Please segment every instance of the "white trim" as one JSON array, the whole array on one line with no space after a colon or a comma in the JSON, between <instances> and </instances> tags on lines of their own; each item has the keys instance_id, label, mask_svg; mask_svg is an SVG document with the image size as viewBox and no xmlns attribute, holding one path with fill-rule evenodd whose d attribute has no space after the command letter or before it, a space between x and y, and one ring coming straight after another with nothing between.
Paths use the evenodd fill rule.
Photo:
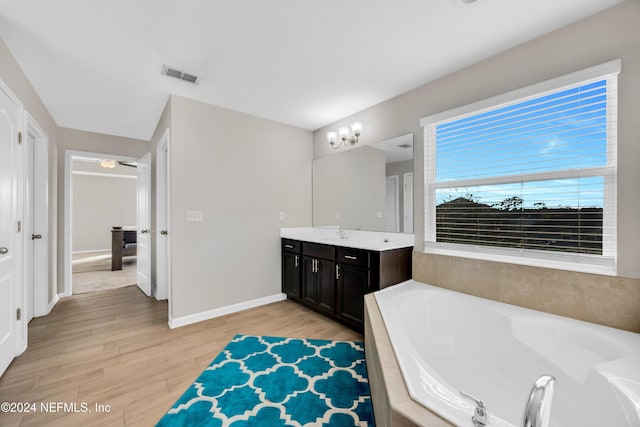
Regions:
<instances>
[{"instance_id":1,"label":"white trim","mask_svg":"<svg viewBox=\"0 0 640 427\"><path fill-rule=\"evenodd\" d=\"M617 200L617 136L616 127L607 122L607 165L603 167L589 167L585 168L479 178L436 182L435 170L436 142L436 124L443 122L471 116L512 104L558 92L567 88L606 79L607 92L613 84L617 94L617 76L621 69L621 59L612 61L532 85L464 106L422 118L419 122L423 128L425 153L424 160L424 183L425 187L424 200L424 253L430 253L536 266L599 274L616 274L617 232L603 234L602 255L592 255L551 251L524 250L515 248L501 248L436 242L436 189L493 185L587 177L604 177L603 230L616 230ZM607 117L617 121L617 96L607 99Z\"/></svg>"},{"instance_id":2,"label":"white trim","mask_svg":"<svg viewBox=\"0 0 640 427\"><path fill-rule=\"evenodd\" d=\"M33 223L34 232L43 236L33 250L33 265L29 266L25 264L25 275L28 268L33 268L33 316L38 317L46 314L49 294L50 280L53 280L56 287L55 281L49 276L50 250L49 209L49 140L47 135L28 111L24 111L24 130L25 140L23 144L28 144L28 135L31 134L34 138L33 153L34 159L33 168L33 176L24 176L26 188L32 188L34 205L30 207L25 199L24 228L25 232L23 237L26 251L29 246L29 238L27 225ZM25 305L27 304L25 291ZM30 184L31 179L35 181Z\"/></svg>"},{"instance_id":3,"label":"white trim","mask_svg":"<svg viewBox=\"0 0 640 427\"><path fill-rule=\"evenodd\" d=\"M16 144L16 153L15 158L16 164L12 166L13 177L15 180L11 189L12 193L12 198L11 227L15 230L18 221L24 222L24 144ZM7 243L3 243L3 245L10 245L15 244L15 250L11 251L15 254L15 264L14 268L15 274L14 291L14 300L11 305L11 312L14 313L17 308L21 306L24 312L24 301L25 297L24 282L24 246L22 237L18 233ZM15 345L12 360L26 350L28 342L28 328L27 317L25 314L20 321L15 320ZM0 88L15 105L17 109L16 126L16 132L24 132L24 106L20 100L0 77ZM12 322L15 318L11 315Z\"/></svg>"},{"instance_id":4,"label":"white trim","mask_svg":"<svg viewBox=\"0 0 640 427\"><path fill-rule=\"evenodd\" d=\"M226 315L253 308L285 300L287 295L283 293L276 294L235 304L222 307L202 312L180 317L169 319L169 327L172 329Z\"/></svg>"},{"instance_id":5,"label":"white trim","mask_svg":"<svg viewBox=\"0 0 640 427\"><path fill-rule=\"evenodd\" d=\"M73 251L72 253L73 255L78 254L90 253L95 252L109 252L109 254L112 250L112 248L108 248L106 249L99 249L91 250Z\"/></svg>"},{"instance_id":6,"label":"white trim","mask_svg":"<svg viewBox=\"0 0 640 427\"><path fill-rule=\"evenodd\" d=\"M602 79L608 76L620 74L621 68L621 59L616 59L611 61L531 85L508 92L476 102L421 118L420 123L421 127L426 127L430 124L471 113L477 113L489 108L493 109L505 104L534 95L538 95L542 96L545 92L560 90L564 87L575 85L578 82L587 82L592 79Z\"/></svg>"},{"instance_id":7,"label":"white trim","mask_svg":"<svg viewBox=\"0 0 640 427\"><path fill-rule=\"evenodd\" d=\"M64 169L64 219L63 242L64 249L63 252L63 266L64 288L63 296L72 296L72 208L73 204L72 191L72 166L74 160L87 160L92 161L107 158L129 162L137 162L138 158L109 154L88 152L72 150L65 150Z\"/></svg>"},{"instance_id":8,"label":"white trim","mask_svg":"<svg viewBox=\"0 0 640 427\"><path fill-rule=\"evenodd\" d=\"M154 286L156 299L161 300L168 299L169 313L171 313L171 256L170 209L170 170L169 166L170 162L170 130L168 127L162 135L156 149L156 243L156 286ZM164 236L160 234L163 229L170 232ZM164 266L164 272L161 273L162 266ZM164 245L160 244L164 241ZM164 250L160 249L164 246Z\"/></svg>"},{"instance_id":9,"label":"white trim","mask_svg":"<svg viewBox=\"0 0 640 427\"><path fill-rule=\"evenodd\" d=\"M99 172L81 171L77 171L73 170L72 173L73 175L92 176L109 177L116 178L137 179L137 176L133 175L115 174L103 173Z\"/></svg>"},{"instance_id":10,"label":"white trim","mask_svg":"<svg viewBox=\"0 0 640 427\"><path fill-rule=\"evenodd\" d=\"M49 302L46 313L43 315L48 315L59 301L61 297L60 294L55 294L51 301L52 302Z\"/></svg>"},{"instance_id":11,"label":"white trim","mask_svg":"<svg viewBox=\"0 0 640 427\"><path fill-rule=\"evenodd\" d=\"M520 249L482 246L475 247L471 245L425 242L424 253L489 261L516 264L537 267L563 270L604 275L616 275L615 259L608 259L597 256L591 256L583 254L574 254L551 251L518 250ZM595 263L590 263L584 260L591 260Z\"/></svg>"}]
</instances>

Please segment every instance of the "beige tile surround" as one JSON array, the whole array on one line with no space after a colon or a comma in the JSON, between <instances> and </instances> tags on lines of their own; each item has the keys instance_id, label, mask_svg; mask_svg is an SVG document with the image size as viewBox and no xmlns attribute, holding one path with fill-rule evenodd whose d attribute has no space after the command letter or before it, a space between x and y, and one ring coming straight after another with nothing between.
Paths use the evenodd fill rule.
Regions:
<instances>
[{"instance_id":1,"label":"beige tile surround","mask_svg":"<svg viewBox=\"0 0 640 427\"><path fill-rule=\"evenodd\" d=\"M574 272L439 255L429 254L413 251L413 278L418 281L460 292L545 312L635 332L640 334L640 279L636 279Z\"/></svg>"}]
</instances>

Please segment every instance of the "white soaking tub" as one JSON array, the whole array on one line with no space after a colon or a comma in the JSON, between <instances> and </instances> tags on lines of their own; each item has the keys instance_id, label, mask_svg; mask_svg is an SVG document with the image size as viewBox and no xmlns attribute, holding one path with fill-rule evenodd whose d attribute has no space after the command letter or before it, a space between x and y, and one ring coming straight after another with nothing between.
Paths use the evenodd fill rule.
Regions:
<instances>
[{"instance_id":1,"label":"white soaking tub","mask_svg":"<svg viewBox=\"0 0 640 427\"><path fill-rule=\"evenodd\" d=\"M378 292L375 296L403 376L412 399L457 426L470 426L475 404L459 395L460 389L485 401L492 427L519 425L528 395L534 382L540 375L547 374L556 378L552 404L550 427L605 427L640 426L640 334L633 333L514 306L443 289L411 280Z\"/></svg>"}]
</instances>

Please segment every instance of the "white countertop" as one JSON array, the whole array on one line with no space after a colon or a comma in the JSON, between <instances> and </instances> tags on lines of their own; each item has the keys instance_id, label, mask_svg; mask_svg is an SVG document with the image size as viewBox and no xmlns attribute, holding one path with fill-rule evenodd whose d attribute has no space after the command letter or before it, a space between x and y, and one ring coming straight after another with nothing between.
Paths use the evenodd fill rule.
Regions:
<instances>
[{"instance_id":1,"label":"white countertop","mask_svg":"<svg viewBox=\"0 0 640 427\"><path fill-rule=\"evenodd\" d=\"M283 238L352 248L381 251L410 247L414 246L414 234L384 232L379 232L355 230L345 230L347 238L342 240L338 235L338 227L298 227L296 228L281 228L280 235Z\"/></svg>"}]
</instances>

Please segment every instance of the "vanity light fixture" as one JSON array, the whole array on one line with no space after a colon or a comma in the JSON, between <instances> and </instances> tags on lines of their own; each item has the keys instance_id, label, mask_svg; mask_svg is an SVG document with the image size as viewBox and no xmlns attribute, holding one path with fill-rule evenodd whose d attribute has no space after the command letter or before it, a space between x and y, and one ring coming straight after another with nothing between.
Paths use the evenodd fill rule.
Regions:
<instances>
[{"instance_id":1,"label":"vanity light fixture","mask_svg":"<svg viewBox=\"0 0 640 427\"><path fill-rule=\"evenodd\" d=\"M351 124L351 135L348 127L341 127L338 132L332 131L327 132L326 136L328 141L333 149L337 149L343 145L355 145L358 141L361 134L362 128L362 122L355 122Z\"/></svg>"},{"instance_id":2,"label":"vanity light fixture","mask_svg":"<svg viewBox=\"0 0 640 427\"><path fill-rule=\"evenodd\" d=\"M99 162L101 167L111 169L115 168L117 164L117 162L116 160L104 159Z\"/></svg>"}]
</instances>

